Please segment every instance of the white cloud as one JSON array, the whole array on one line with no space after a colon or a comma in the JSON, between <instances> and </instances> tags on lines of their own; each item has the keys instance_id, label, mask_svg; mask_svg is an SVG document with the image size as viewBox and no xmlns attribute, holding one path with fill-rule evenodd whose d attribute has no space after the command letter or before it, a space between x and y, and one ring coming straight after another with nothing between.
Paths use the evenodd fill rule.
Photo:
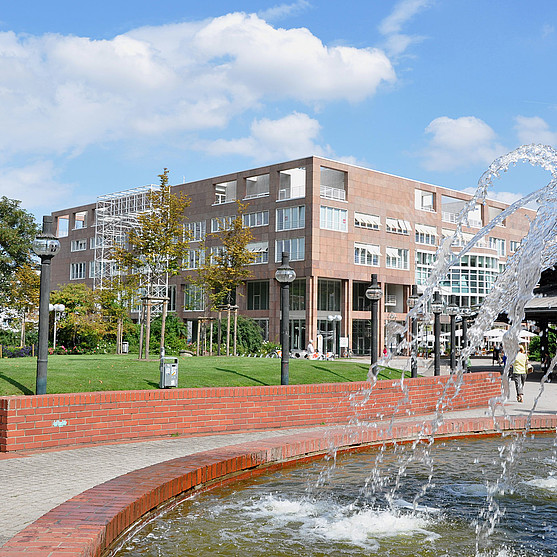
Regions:
<instances>
[{"instance_id":1,"label":"white cloud","mask_svg":"<svg viewBox=\"0 0 557 557\"><path fill-rule=\"evenodd\" d=\"M217 156L228 155L232 154L245 156L260 162L276 159L292 159L315 155L324 155L330 152L329 147L322 147L316 143L320 130L319 122L305 114L296 112L283 118L276 120L264 118L253 122L250 127L251 133L248 137L230 140L221 139L216 141L199 143L196 148Z\"/></svg>"},{"instance_id":2,"label":"white cloud","mask_svg":"<svg viewBox=\"0 0 557 557\"><path fill-rule=\"evenodd\" d=\"M553 146L557 146L557 132L553 132L549 129L549 125L541 117L531 117L517 116L515 119L515 128L520 143L525 144L535 143L538 144L545 144Z\"/></svg>"},{"instance_id":3,"label":"white cloud","mask_svg":"<svg viewBox=\"0 0 557 557\"><path fill-rule=\"evenodd\" d=\"M312 5L306 0L298 0L297 2L286 4L282 4L275 6L263 11L258 12L258 17L267 21L275 21L301 12L309 8Z\"/></svg>"},{"instance_id":4,"label":"white cloud","mask_svg":"<svg viewBox=\"0 0 557 557\"><path fill-rule=\"evenodd\" d=\"M381 83L395 81L395 73L387 56L379 50L325 45L307 29L289 29L275 28L256 15L233 13L200 22L140 28L109 40L92 40L88 38L50 34L38 37L17 35L11 32L0 33L0 119L6 132L0 136L0 157L24 153L45 154L75 154L93 143L123 139L223 128L235 117L275 99L314 104L339 100L357 102L373 95ZM290 5L292 9L306 5L303 1Z\"/></svg>"},{"instance_id":5,"label":"white cloud","mask_svg":"<svg viewBox=\"0 0 557 557\"><path fill-rule=\"evenodd\" d=\"M480 119L473 117L462 117L455 119L447 117L439 117L432 121L427 127L425 131L432 136L428 146L421 154L424 158L424 165L428 170L439 171L448 171L473 164L488 164L507 150L496 141L496 135L492 128Z\"/></svg>"},{"instance_id":6,"label":"white cloud","mask_svg":"<svg viewBox=\"0 0 557 557\"><path fill-rule=\"evenodd\" d=\"M379 30L386 38L386 49L389 54L393 56L398 56L407 50L410 45L422 41L423 37L414 35L414 36L402 33L403 26L421 11L427 8L432 4L432 0L401 0L395 7L389 16L388 16L380 23Z\"/></svg>"},{"instance_id":7,"label":"white cloud","mask_svg":"<svg viewBox=\"0 0 557 557\"><path fill-rule=\"evenodd\" d=\"M46 214L56 206L65 205L68 195L71 191L72 187L59 181L52 161L40 161L23 167L3 167L0 176L0 196L4 196L21 201L23 207L29 210L40 209Z\"/></svg>"}]
</instances>

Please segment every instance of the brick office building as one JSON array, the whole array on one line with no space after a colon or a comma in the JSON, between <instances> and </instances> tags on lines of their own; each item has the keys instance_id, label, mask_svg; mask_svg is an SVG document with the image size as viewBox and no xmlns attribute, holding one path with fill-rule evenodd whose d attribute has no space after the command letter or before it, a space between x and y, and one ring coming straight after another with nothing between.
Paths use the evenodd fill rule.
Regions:
<instances>
[{"instance_id":1,"label":"brick office building","mask_svg":"<svg viewBox=\"0 0 557 557\"><path fill-rule=\"evenodd\" d=\"M292 348L304 348L310 338L323 334L330 350L335 337L338 351L341 337L349 339L349 347L357 354L369 353L369 303L364 294L372 273L376 273L384 295L380 304L380 343L384 337L386 320L404 321L411 285L424 283L430 272L439 242L455 230L458 214L471 198L468 194L318 157L309 157L292 161L174 186L173 190L185 192L191 198L187 224L193 234L189 259L184 262L184 275L171 278L168 292L172 311L191 325L194 336L198 318L208 316L200 292L184 278L199 265L198 241L236 215L236 199L249 203L243 222L252 229L254 240L250 247L256 255L252 277L235 297L241 314L256 319L270 340L277 341L279 334L279 286L273 277L283 251L288 251L297 278L291 286L290 327ZM103 247L122 238L130 216L144 210L147 187L103 196L94 203L54 213L62 249L52 262L52 287L74 281L83 281L93 288L112 265L104 257ZM509 255L516 250L527 231L532 210L520 209L491 231L488 237L477 244L451 272L440 289L443 295L456 294L459 306L472 306L482 301ZM463 243L467 241L508 206L504 203L488 200L469 214L468 226L463 227ZM216 241L208 240L207 248L217 248Z\"/></svg>"}]
</instances>

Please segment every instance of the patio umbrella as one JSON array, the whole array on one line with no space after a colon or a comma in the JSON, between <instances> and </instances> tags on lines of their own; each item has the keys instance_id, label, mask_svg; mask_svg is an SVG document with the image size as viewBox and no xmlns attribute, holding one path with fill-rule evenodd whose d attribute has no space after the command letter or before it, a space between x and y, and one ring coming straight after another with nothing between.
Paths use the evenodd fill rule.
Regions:
<instances>
[{"instance_id":1,"label":"patio umbrella","mask_svg":"<svg viewBox=\"0 0 557 557\"><path fill-rule=\"evenodd\" d=\"M490 340L501 340L506 331L503 329L493 329L484 333L484 337Z\"/></svg>"}]
</instances>

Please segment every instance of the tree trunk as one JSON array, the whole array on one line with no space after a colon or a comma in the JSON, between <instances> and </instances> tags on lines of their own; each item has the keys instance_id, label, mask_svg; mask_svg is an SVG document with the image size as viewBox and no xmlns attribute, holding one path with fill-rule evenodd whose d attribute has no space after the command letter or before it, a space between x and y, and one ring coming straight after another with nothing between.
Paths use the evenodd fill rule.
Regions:
<instances>
[{"instance_id":1,"label":"tree trunk","mask_svg":"<svg viewBox=\"0 0 557 557\"><path fill-rule=\"evenodd\" d=\"M141 310L141 324L140 329L139 350L139 359L143 358L144 333L145 317L145 302L142 301Z\"/></svg>"},{"instance_id":2,"label":"tree trunk","mask_svg":"<svg viewBox=\"0 0 557 557\"><path fill-rule=\"evenodd\" d=\"M20 343L20 347L23 347L25 344L25 311L22 312L21 321L21 326Z\"/></svg>"},{"instance_id":3,"label":"tree trunk","mask_svg":"<svg viewBox=\"0 0 557 557\"><path fill-rule=\"evenodd\" d=\"M237 357L237 325L238 309L234 310L234 344L233 355Z\"/></svg>"},{"instance_id":4,"label":"tree trunk","mask_svg":"<svg viewBox=\"0 0 557 557\"><path fill-rule=\"evenodd\" d=\"M161 334L160 343L161 353L164 348L165 344L165 328L167 313L168 300L165 299L163 302L163 307L161 325Z\"/></svg>"}]
</instances>

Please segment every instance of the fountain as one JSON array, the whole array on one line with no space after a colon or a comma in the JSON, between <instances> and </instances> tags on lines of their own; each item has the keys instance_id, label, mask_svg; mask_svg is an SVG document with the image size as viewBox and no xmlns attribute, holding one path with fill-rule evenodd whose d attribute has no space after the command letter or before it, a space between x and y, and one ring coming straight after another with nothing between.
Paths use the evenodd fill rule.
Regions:
<instances>
[{"instance_id":1,"label":"fountain","mask_svg":"<svg viewBox=\"0 0 557 557\"><path fill-rule=\"evenodd\" d=\"M522 147L494 161L480 179L476 193L461 212L455 233L440 245L435 266L422 295L407 317L406 326L393 326L388 334L406 339L409 321L420 313L429 318L429 303L442 278L474 245L517 209L535 200L539 207L528 233L485 299L469 332L470 345L463 348L455 370L437 404L436 415L409 446L387 447L344 459L332 449L327 467L305 466L268 477L262 488L260 480L191 498L146 527L126 540L115 555L236 555L249 552L261 555L368 555L375 552L385 555L471 555L482 556L555 555L556 536L557 452L554 437L530 439L527 429L519 435L503 436L503 441L463 441L440 446L433 441L449 401L449 387L460 388L468 359L501 312L506 312L510 326L502 341L508 360L503 370L501 395L490 402L495 425L496 410L506 415L504 404L510 397L509 371L518 351L519 335L525 308L543 271L557 263L557 151L548 146L531 145ZM462 243L462 229L475 205L484 201L495 177L522 160L551 172L551 182L508 207L472 238L457 254L453 249ZM354 402L355 409L372 395L376 379L375 369L369 369L370 389ZM532 417L546 381L557 363L557 355L542 379L540 390L528 417ZM416 348L417 338L401 341L395 353ZM387 365L393 354L381 359L377 365ZM355 420L352 425L375 427ZM181 530L181 537L175 538L175 530ZM400 388L406 389L404 376Z\"/></svg>"}]
</instances>

